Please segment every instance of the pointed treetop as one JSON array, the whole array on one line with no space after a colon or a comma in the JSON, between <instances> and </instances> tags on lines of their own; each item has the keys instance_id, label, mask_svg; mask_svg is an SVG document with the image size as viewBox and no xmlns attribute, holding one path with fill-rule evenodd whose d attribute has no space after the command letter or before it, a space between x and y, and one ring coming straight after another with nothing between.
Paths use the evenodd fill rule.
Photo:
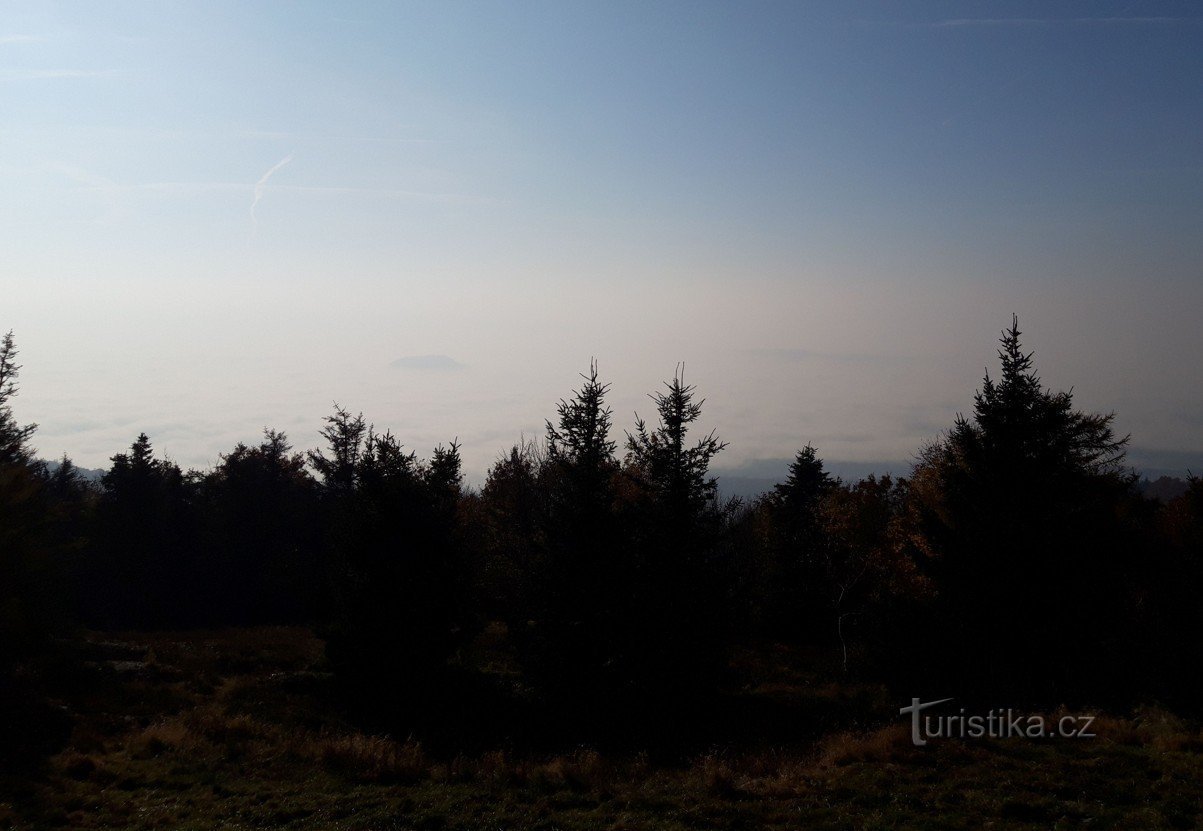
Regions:
<instances>
[{"instance_id":1,"label":"pointed treetop","mask_svg":"<svg viewBox=\"0 0 1203 831\"><path fill-rule=\"evenodd\" d=\"M715 497L717 481L708 475L710 460L728 445L716 438L714 430L691 446L686 446L685 438L691 424L700 417L703 401L693 401L694 386L683 384L683 365L678 365L672 381L664 383L669 391L649 395L656 404L660 422L658 427L650 429L645 421L636 415L636 432L627 434L628 459L669 503L692 505L696 510Z\"/></svg>"},{"instance_id":2,"label":"pointed treetop","mask_svg":"<svg viewBox=\"0 0 1203 831\"><path fill-rule=\"evenodd\" d=\"M816 449L809 443L796 453L795 460L790 464L787 480L774 486L775 496L788 507L804 508L811 505L835 484L829 473L825 470L823 461L818 457Z\"/></svg>"},{"instance_id":3,"label":"pointed treetop","mask_svg":"<svg viewBox=\"0 0 1203 831\"><path fill-rule=\"evenodd\" d=\"M1001 334L999 356L1003 370L997 383L988 374L974 398L974 413L972 422L959 416L950 438L961 454L977 456L985 454L1004 466L1044 466L1048 470L1104 472L1120 470L1129 437L1117 437L1112 430L1113 414L1085 414L1074 409L1072 391L1054 392L1044 388L1032 361L1033 353L1022 350L1016 315L1011 326Z\"/></svg>"},{"instance_id":4,"label":"pointed treetop","mask_svg":"<svg viewBox=\"0 0 1203 831\"><path fill-rule=\"evenodd\" d=\"M550 420L546 422L548 454L551 459L564 464L595 467L612 459L616 445L609 437L612 421L612 410L604 405L604 399L611 386L599 381L597 361L591 358L589 375L581 374L585 382L570 400L561 400L557 406L558 425L553 425Z\"/></svg>"}]
</instances>

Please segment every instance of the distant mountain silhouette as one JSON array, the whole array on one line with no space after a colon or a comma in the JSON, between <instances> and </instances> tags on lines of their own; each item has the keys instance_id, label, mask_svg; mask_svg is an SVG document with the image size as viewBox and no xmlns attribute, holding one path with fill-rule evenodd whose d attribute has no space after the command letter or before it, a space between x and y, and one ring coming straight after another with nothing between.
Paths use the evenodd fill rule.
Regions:
<instances>
[{"instance_id":1,"label":"distant mountain silhouette","mask_svg":"<svg viewBox=\"0 0 1203 831\"><path fill-rule=\"evenodd\" d=\"M1186 492L1188 472L1203 472L1203 453L1141 449L1134 449L1129 455L1129 461L1142 478L1138 486L1143 495L1166 502ZM718 489L722 498L738 497L745 500L751 500L772 490L775 485L785 480L791 458L750 459L741 465L728 468L715 467L712 471L718 479ZM824 468L847 482L856 482L870 475L909 476L913 465L913 461L841 461L824 459Z\"/></svg>"},{"instance_id":2,"label":"distant mountain silhouette","mask_svg":"<svg viewBox=\"0 0 1203 831\"><path fill-rule=\"evenodd\" d=\"M711 472L718 478L718 490L722 498L738 497L748 501L772 490L775 485L785 481L792 458L782 458L751 459L738 466L724 469L716 466ZM824 469L847 482L856 482L870 475L907 476L914 462L897 460L868 462L829 460L823 459Z\"/></svg>"},{"instance_id":3,"label":"distant mountain silhouette","mask_svg":"<svg viewBox=\"0 0 1203 831\"><path fill-rule=\"evenodd\" d=\"M1147 498L1154 498L1163 502L1168 502L1186 493L1189 487L1187 482L1176 477L1162 476L1151 482L1148 478L1142 479L1137 486L1140 492Z\"/></svg>"},{"instance_id":4,"label":"distant mountain silhouette","mask_svg":"<svg viewBox=\"0 0 1203 831\"><path fill-rule=\"evenodd\" d=\"M75 466L75 470L80 479L92 482L99 482L107 471L100 469L92 469ZM57 471L61 464L61 461L43 461L47 471L52 474Z\"/></svg>"},{"instance_id":5,"label":"distant mountain silhouette","mask_svg":"<svg viewBox=\"0 0 1203 831\"><path fill-rule=\"evenodd\" d=\"M1132 447L1127 454L1127 461L1137 472L1147 479L1155 481L1160 477L1167 477L1185 479L1190 472L1196 475L1203 473L1203 452L1172 450L1164 450L1136 447Z\"/></svg>"}]
</instances>

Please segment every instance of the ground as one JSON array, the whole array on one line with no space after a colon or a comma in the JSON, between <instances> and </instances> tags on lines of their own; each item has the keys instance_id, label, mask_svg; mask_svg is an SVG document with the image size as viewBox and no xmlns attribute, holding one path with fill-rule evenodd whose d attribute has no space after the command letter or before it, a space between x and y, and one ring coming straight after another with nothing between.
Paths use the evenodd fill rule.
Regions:
<instances>
[{"instance_id":1,"label":"ground","mask_svg":"<svg viewBox=\"0 0 1203 831\"><path fill-rule=\"evenodd\" d=\"M53 703L66 728L64 744L36 769L0 772L0 828L139 829L709 829L903 829L1196 828L1203 822L1203 734L1193 726L1156 707L1097 719L1098 737L1090 740L947 740L916 749L894 704L875 691L820 684L787 667L787 652L769 649L743 655L738 668L746 674L745 697L788 704L768 711L791 713L802 725L782 724L780 744L765 736L751 743L718 743L669 760L634 751L481 749L468 754L437 753L415 740L363 732L341 713L322 665L322 643L306 628L262 628L216 632L161 634L90 634L77 648L89 682Z\"/></svg>"}]
</instances>

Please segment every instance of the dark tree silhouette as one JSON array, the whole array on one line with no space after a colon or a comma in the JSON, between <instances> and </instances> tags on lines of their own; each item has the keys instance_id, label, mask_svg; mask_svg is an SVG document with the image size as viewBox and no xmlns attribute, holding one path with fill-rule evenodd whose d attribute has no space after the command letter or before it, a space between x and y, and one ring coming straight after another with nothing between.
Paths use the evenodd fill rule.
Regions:
<instances>
[{"instance_id":1,"label":"dark tree silhouette","mask_svg":"<svg viewBox=\"0 0 1203 831\"><path fill-rule=\"evenodd\" d=\"M547 566L547 531L550 513L547 492L544 486L545 451L533 442L527 441L512 447L508 455L497 460L490 469L480 495L480 509L475 531L486 603L496 616L505 620L514 636L522 637L528 621L536 619L543 595L541 587Z\"/></svg>"},{"instance_id":2,"label":"dark tree silhouette","mask_svg":"<svg viewBox=\"0 0 1203 831\"><path fill-rule=\"evenodd\" d=\"M22 425L16 420L11 403L18 392L17 381L20 369L13 337L9 331L0 342L0 679L13 662L30 654L43 642L50 623L54 581L47 578L55 570L47 533L46 504L42 466L34 461L29 443L37 425Z\"/></svg>"},{"instance_id":3,"label":"dark tree silhouette","mask_svg":"<svg viewBox=\"0 0 1203 831\"><path fill-rule=\"evenodd\" d=\"M680 367L665 392L652 395L660 419L654 429L637 417L635 433L628 435L625 474L633 484L634 499L628 510L635 575L627 663L631 686L649 705L649 710L665 717L689 712L691 702L712 694L725 663L724 640L727 630L727 551L722 544L726 514L717 501L717 481L709 475L710 462L726 445L712 432L691 444L687 433L700 416L704 401L694 401L694 386L685 384Z\"/></svg>"},{"instance_id":4,"label":"dark tree silhouette","mask_svg":"<svg viewBox=\"0 0 1203 831\"><path fill-rule=\"evenodd\" d=\"M612 415L604 400L609 387L599 381L596 362L591 362L589 374L570 400L561 400L557 407L557 423L547 422L547 449L536 475L545 493L536 537L516 550L526 558L522 584L521 619L514 619L511 627L527 671L542 691L560 704L596 709L623 684L622 616L630 597L632 574L620 522L615 513L616 444L610 439ZM500 488L508 475L511 485L521 483L528 470L526 461L514 451L508 464L497 467L490 483L490 496ZM525 509L515 518L529 522Z\"/></svg>"},{"instance_id":5,"label":"dark tree silhouette","mask_svg":"<svg viewBox=\"0 0 1203 831\"><path fill-rule=\"evenodd\" d=\"M324 418L327 424L319 433L327 442L329 454L320 449L308 452L308 458L323 483L326 493L332 496L345 496L353 493L365 435L368 429L362 413L354 417L335 402L333 414Z\"/></svg>"},{"instance_id":6,"label":"dark tree silhouette","mask_svg":"<svg viewBox=\"0 0 1203 831\"><path fill-rule=\"evenodd\" d=\"M206 548L199 566L198 580L208 596L202 607L209 622L216 624L280 623L310 620L322 609L324 593L319 563L316 484L306 469L304 455L293 452L285 434L269 429L258 446L236 445L202 481L198 500L204 523Z\"/></svg>"},{"instance_id":7,"label":"dark tree silhouette","mask_svg":"<svg viewBox=\"0 0 1203 831\"><path fill-rule=\"evenodd\" d=\"M546 422L548 464L556 483L558 508L571 514L571 521L577 523L595 520L610 508L612 497L612 480L618 466L614 455L617 444L609 438L612 422L612 411L603 404L610 385L599 382L596 362L591 362L589 375L582 377L586 382L570 401L561 400L557 406L558 426Z\"/></svg>"},{"instance_id":8,"label":"dark tree silhouette","mask_svg":"<svg viewBox=\"0 0 1203 831\"><path fill-rule=\"evenodd\" d=\"M447 446L439 445L434 449L425 478L433 491L436 499L453 506L461 495L463 485L462 462L459 454L460 446L457 438Z\"/></svg>"},{"instance_id":9,"label":"dark tree silhouette","mask_svg":"<svg viewBox=\"0 0 1203 831\"><path fill-rule=\"evenodd\" d=\"M818 601L825 617L820 626L824 636L834 635L838 643L840 669L844 672L863 669L889 641L899 618L909 614L911 602L928 594L927 586L907 555L901 518L908 488L907 481L871 475L852 485L837 484L827 490L816 510L822 543L816 550L818 567L814 582Z\"/></svg>"},{"instance_id":10,"label":"dark tree silhouette","mask_svg":"<svg viewBox=\"0 0 1203 831\"><path fill-rule=\"evenodd\" d=\"M973 419L959 418L946 438L925 450L915 471L914 495L921 500L923 532L930 547L930 568L940 594L940 626L948 627L942 638L949 648L939 656L943 670L957 675L962 686L1045 699L1090 689L1100 668L1115 663L1123 634L1112 625L1125 617L1125 571L1134 546L1117 508L1132 495L1133 478L1122 467L1127 438L1114 435L1112 415L1083 414L1073 408L1071 393L1046 391L1035 372L1031 354L1023 351L1016 321L1001 337L1001 376L997 383L987 375L975 399Z\"/></svg>"},{"instance_id":11,"label":"dark tree silhouette","mask_svg":"<svg viewBox=\"0 0 1203 831\"><path fill-rule=\"evenodd\" d=\"M352 705L392 729L406 729L441 721L453 721L454 699L449 697L455 652L475 630L467 604L467 581L463 579L464 555L458 527L458 506L462 491L458 443L437 449L429 465L407 452L390 432L380 433L338 407L323 433L330 453L312 452L309 458L322 476L335 613L328 632L327 656Z\"/></svg>"},{"instance_id":12,"label":"dark tree silhouette","mask_svg":"<svg viewBox=\"0 0 1203 831\"><path fill-rule=\"evenodd\" d=\"M21 726L51 724L37 669L67 640L63 607L75 588L81 622L93 627L154 628L320 620L328 664L350 713L377 729L457 750L478 740L638 743L681 750L710 716L722 716L720 731L741 729L745 700L722 684L736 619L748 640L784 642L820 676L884 679L906 697L918 694L1006 706L1128 703L1140 692L1189 710L1202 696L1199 587L1203 584L1203 484L1193 477L1165 503L1142 498L1123 462L1127 438L1114 434L1114 416L1079 412L1070 393L1045 389L1014 321L1001 337L1001 373L984 377L971 412L921 453L911 477L843 483L830 475L811 444L797 451L785 481L744 510L720 503L710 465L726 445L714 434L694 435L703 405L680 371L656 394L654 425L638 418L619 461L608 394L595 362L547 423L544 443L521 443L494 464L480 493L464 489L458 440L435 448L427 461L338 404L322 426L323 447L302 455L271 429L255 447L239 443L203 476L157 457L145 433L115 457L99 488L82 482L69 458L52 469L34 459L32 425L20 425L11 409L19 371L11 333L0 342L0 710L19 714L0 725L0 764L31 742Z\"/></svg>"},{"instance_id":13,"label":"dark tree silhouette","mask_svg":"<svg viewBox=\"0 0 1203 831\"><path fill-rule=\"evenodd\" d=\"M0 340L0 465L7 466L17 465L29 467L33 462L34 452L28 442L38 427L34 424L21 425L17 422L11 408L11 399L16 396L18 390L17 383L21 367L15 362L18 355L11 330Z\"/></svg>"},{"instance_id":14,"label":"dark tree silhouette","mask_svg":"<svg viewBox=\"0 0 1203 831\"><path fill-rule=\"evenodd\" d=\"M769 545L766 580L766 622L775 633L790 640L818 640L821 644L830 637L828 609L833 599L828 579L832 553L829 538L820 519L820 509L825 499L841 486L826 470L814 447L809 444L797 453L789 468L786 481L775 486L769 505L774 533Z\"/></svg>"},{"instance_id":15,"label":"dark tree silhouette","mask_svg":"<svg viewBox=\"0 0 1203 831\"><path fill-rule=\"evenodd\" d=\"M1151 524L1155 532L1149 536L1150 545L1142 552L1143 573L1147 594L1139 605L1138 624L1146 661L1140 666L1159 698L1187 711L1199 712L1203 698L1203 643L1198 636L1203 627L1203 608L1198 599L1203 583L1203 479L1190 474L1185 493L1156 508Z\"/></svg>"},{"instance_id":16,"label":"dark tree silhouette","mask_svg":"<svg viewBox=\"0 0 1203 831\"><path fill-rule=\"evenodd\" d=\"M671 383L666 381L667 392L651 395L659 415L659 425L650 431L645 421L637 416L635 434L627 434L628 465L651 491L662 513L662 518L682 527L713 512L717 495L717 481L708 475L711 459L726 447L726 443L718 440L713 431L690 447L685 440L691 425L700 417L704 400L694 402L694 387L683 382L683 367L679 367Z\"/></svg>"},{"instance_id":17,"label":"dark tree silhouette","mask_svg":"<svg viewBox=\"0 0 1203 831\"><path fill-rule=\"evenodd\" d=\"M822 497L837 483L824 468L824 463L818 456L815 448L809 444L796 453L794 461L790 464L786 481L774 486L774 497L789 514L804 514L812 509Z\"/></svg>"},{"instance_id":18,"label":"dark tree silhouette","mask_svg":"<svg viewBox=\"0 0 1203 831\"><path fill-rule=\"evenodd\" d=\"M58 651L54 639L66 630L64 599L66 585L61 567L64 551L62 530L51 494L46 486L44 465L36 461L30 443L36 425L20 425L12 410L12 400L17 394L20 367L11 331L0 342L0 714L0 768L6 777L27 765L36 766L39 760L60 745L70 727L60 708L51 705L42 691L42 673Z\"/></svg>"},{"instance_id":19,"label":"dark tree silhouette","mask_svg":"<svg viewBox=\"0 0 1203 831\"><path fill-rule=\"evenodd\" d=\"M204 602L196 593L197 544L198 540L195 506L196 478L187 478L175 463L155 458L149 437L142 432L132 444L129 452L113 455L111 468L102 478L103 491L98 502L95 547L83 584L89 595L85 600L85 616L90 623L148 628L176 627L194 624Z\"/></svg>"}]
</instances>

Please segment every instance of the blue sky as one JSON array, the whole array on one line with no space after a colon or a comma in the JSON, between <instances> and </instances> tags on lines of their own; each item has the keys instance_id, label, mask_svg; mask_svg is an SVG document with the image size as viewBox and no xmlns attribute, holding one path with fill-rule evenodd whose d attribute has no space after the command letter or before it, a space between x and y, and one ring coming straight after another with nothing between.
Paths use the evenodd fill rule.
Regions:
<instances>
[{"instance_id":1,"label":"blue sky","mask_svg":"<svg viewBox=\"0 0 1203 831\"><path fill-rule=\"evenodd\" d=\"M334 400L393 430L420 453L459 434L469 470L477 473L520 435L532 436L596 355L622 428L680 360L707 399L706 416L731 443L727 462L785 456L810 441L829 459L905 459L969 407L1000 330L1016 311L1047 383L1073 389L1084 408L1113 411L1140 448L1200 450L1203 397L1192 371L1203 346L1203 12L1190 3L4 3L0 10L0 328L14 330L25 366L18 416L39 423L38 448L98 467L143 429L181 464L205 465L270 424L307 448Z\"/></svg>"}]
</instances>

